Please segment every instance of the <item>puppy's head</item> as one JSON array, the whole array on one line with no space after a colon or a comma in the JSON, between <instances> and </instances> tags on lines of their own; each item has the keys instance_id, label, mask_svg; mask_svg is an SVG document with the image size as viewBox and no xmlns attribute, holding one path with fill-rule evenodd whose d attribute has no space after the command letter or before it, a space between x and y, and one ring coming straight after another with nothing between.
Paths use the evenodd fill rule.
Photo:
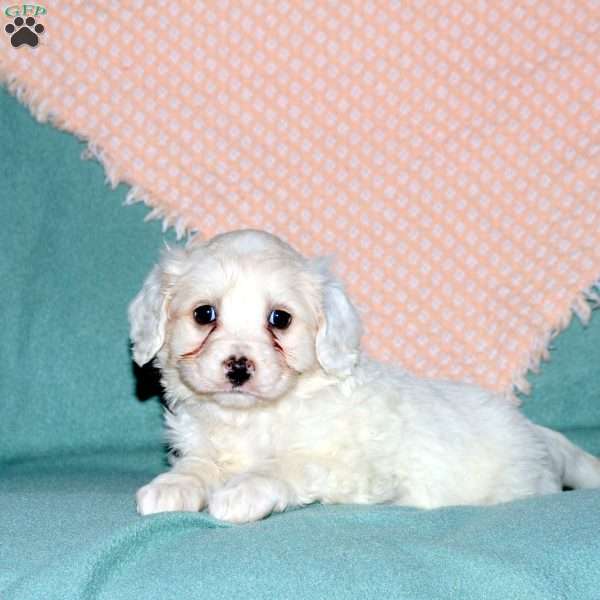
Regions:
<instances>
[{"instance_id":1,"label":"puppy's head","mask_svg":"<svg viewBox=\"0 0 600 600\"><path fill-rule=\"evenodd\" d=\"M146 279L142 289L130 305L129 312L134 360L141 366L157 355L168 397L175 399L182 396L209 397L220 404L244 407L262 401L276 400L290 390L301 376L321 369L330 375L345 376L351 373L359 354L360 324L358 316L340 284L330 273L324 260L307 260L281 240L264 232L245 230L221 235L204 244L196 243L184 248L168 249Z\"/></svg>"}]
</instances>

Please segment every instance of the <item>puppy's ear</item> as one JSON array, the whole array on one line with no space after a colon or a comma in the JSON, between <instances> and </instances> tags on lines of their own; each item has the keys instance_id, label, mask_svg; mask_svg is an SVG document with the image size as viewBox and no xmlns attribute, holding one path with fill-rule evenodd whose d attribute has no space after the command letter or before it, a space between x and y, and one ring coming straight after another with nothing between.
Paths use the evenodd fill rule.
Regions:
<instances>
[{"instance_id":1,"label":"puppy's ear","mask_svg":"<svg viewBox=\"0 0 600 600\"><path fill-rule=\"evenodd\" d=\"M362 329L359 315L349 299L341 283L330 273L327 263L321 260L317 267L324 277L322 288L321 320L316 338L316 353L318 361L325 372L334 375L345 377L351 374L358 360L360 353L360 341Z\"/></svg>"},{"instance_id":2,"label":"puppy's ear","mask_svg":"<svg viewBox=\"0 0 600 600\"><path fill-rule=\"evenodd\" d=\"M186 253L182 248L167 248L160 262L153 267L146 279L141 290L129 305L128 312L130 327L130 336L132 343L132 351L134 360L140 367L149 362L159 351L164 344L168 304L171 290L179 273L181 264Z\"/></svg>"}]
</instances>

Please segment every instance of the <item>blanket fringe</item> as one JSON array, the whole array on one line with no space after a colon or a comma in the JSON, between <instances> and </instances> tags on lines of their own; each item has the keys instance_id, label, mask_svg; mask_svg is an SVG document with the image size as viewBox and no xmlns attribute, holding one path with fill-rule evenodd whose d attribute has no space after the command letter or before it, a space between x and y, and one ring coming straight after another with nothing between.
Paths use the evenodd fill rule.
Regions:
<instances>
[{"instance_id":1,"label":"blanket fringe","mask_svg":"<svg viewBox=\"0 0 600 600\"><path fill-rule=\"evenodd\" d=\"M518 404L522 403L516 395L517 391L528 396L531 390L531 385L526 377L529 372L538 373L542 362L550 359L549 349L554 338L569 326L573 316L575 314L584 326L588 324L592 315L592 311L600 307L600 279L596 279L587 287L578 293L567 310L563 312L558 321L549 332L539 336L524 363L519 369L512 381L511 387L506 393L507 397Z\"/></svg>"},{"instance_id":2,"label":"blanket fringe","mask_svg":"<svg viewBox=\"0 0 600 600\"><path fill-rule=\"evenodd\" d=\"M185 236L189 244L199 233L186 218L160 207L153 194L139 186L128 183L106 152L99 145L78 136L71 131L65 121L53 113L47 106L47 102L18 82L16 78L8 74L0 59L0 83L4 82L7 88L22 104L26 106L37 120L42 123L48 122L57 128L77 136L86 146L81 155L82 159L96 159L104 168L107 182L114 190L120 182L131 185L123 205L130 205L140 202L144 203L151 209L144 220L162 220L163 233L172 226L179 241ZM532 350L517 371L508 388L501 394L510 401L521 404L516 392L528 395L532 386L527 379L528 372L538 372L542 361L548 360L550 344L555 337L568 326L574 313L585 326L591 318L592 310L600 307L600 273L597 278L576 295L570 306L552 327L548 333L541 334L535 342Z\"/></svg>"},{"instance_id":3,"label":"blanket fringe","mask_svg":"<svg viewBox=\"0 0 600 600\"><path fill-rule=\"evenodd\" d=\"M79 136L73 132L65 121L49 109L47 101L40 98L36 92L28 89L13 76L8 74L7 70L0 59L0 83L4 83L9 92L15 96L20 103L27 107L35 118L41 123L49 123L56 128L67 132L75 136L86 145L80 156L83 160L96 159L104 168L107 182L113 190L121 183L128 184L127 180L119 170L106 151L97 144ZM196 228L192 226L189 219L159 207L159 203L152 193L137 185L131 185L124 202L125 206L141 202L151 209L144 221L161 220L163 233L172 227L178 240L188 239L197 234Z\"/></svg>"}]
</instances>

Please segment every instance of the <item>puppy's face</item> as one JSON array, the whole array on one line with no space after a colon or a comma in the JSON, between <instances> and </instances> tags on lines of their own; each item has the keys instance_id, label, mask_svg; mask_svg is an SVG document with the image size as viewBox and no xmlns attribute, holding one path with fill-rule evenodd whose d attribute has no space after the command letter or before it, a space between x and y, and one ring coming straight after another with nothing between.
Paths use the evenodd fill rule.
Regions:
<instances>
[{"instance_id":1,"label":"puppy's face","mask_svg":"<svg viewBox=\"0 0 600 600\"><path fill-rule=\"evenodd\" d=\"M168 394L183 395L211 399L222 405L246 407L258 402L272 401L287 393L301 375L327 366L329 357L339 362L341 352L346 352L346 362L355 363L358 351L359 323L356 314L339 286L323 268L321 264L306 260L277 238L262 232L242 231L216 237L208 243L170 252L148 278L143 289L129 308L136 362L144 363L157 352ZM344 323L334 324L339 315L343 316Z\"/></svg>"},{"instance_id":2,"label":"puppy's face","mask_svg":"<svg viewBox=\"0 0 600 600\"><path fill-rule=\"evenodd\" d=\"M282 395L293 385L298 374L314 368L316 364L314 341L318 326L317 287L306 275L297 261L269 248L246 254L223 251L192 251L188 257L189 265L173 292L166 335L166 364L177 371L184 384L198 394L211 395L220 403L246 404L258 399L273 399Z\"/></svg>"}]
</instances>

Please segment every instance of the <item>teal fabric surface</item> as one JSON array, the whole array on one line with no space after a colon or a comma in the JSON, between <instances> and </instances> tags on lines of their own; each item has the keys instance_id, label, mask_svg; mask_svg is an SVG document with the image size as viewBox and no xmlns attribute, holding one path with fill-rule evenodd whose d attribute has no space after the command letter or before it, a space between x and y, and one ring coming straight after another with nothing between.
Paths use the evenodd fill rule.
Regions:
<instances>
[{"instance_id":1,"label":"teal fabric surface","mask_svg":"<svg viewBox=\"0 0 600 600\"><path fill-rule=\"evenodd\" d=\"M452 508L430 512L390 507L314 506L277 515L255 524L240 526L223 525L204 514L164 514L141 519L132 513L131 494L149 474L137 468L134 456L123 465L116 457L88 465L73 461L57 469L56 463L10 469L4 478L18 502L4 503L1 559L10 572L0 579L0 597L15 600L47 599L52 600L128 598L150 600L178 599L327 599L360 598L494 600L532 600L598 598L600 576L599 495L595 492L572 492L489 508Z\"/></svg>"},{"instance_id":2,"label":"teal fabric surface","mask_svg":"<svg viewBox=\"0 0 600 600\"><path fill-rule=\"evenodd\" d=\"M228 526L201 514L171 514L140 518L134 511L134 490L165 468L159 399L140 389L130 359L125 308L157 256L162 240L160 223L143 223L144 206L121 207L127 189L109 190L99 164L80 160L82 145L70 136L35 122L15 100L0 91L0 274L1 339L0 350L0 593L2 600L117 598L328 598L592 599L600 596L600 491L577 491L487 508L452 508L427 512L393 507L315 506L288 512L248 526ZM551 361L531 380L534 388L523 409L533 420L557 428L590 451L600 453L600 321L596 314L586 329L577 320L555 340Z\"/></svg>"},{"instance_id":3,"label":"teal fabric surface","mask_svg":"<svg viewBox=\"0 0 600 600\"><path fill-rule=\"evenodd\" d=\"M143 223L147 211L142 205L124 208L125 186L112 193L105 183L103 169L97 162L80 160L84 146L71 136L35 122L25 108L3 92L0 98L0 221L3 225L0 240L0 300L2 328L0 394L3 409L0 424L0 456L5 460L77 450L160 446L160 406L155 402L136 402L127 331L126 307L157 255L162 240L160 222Z\"/></svg>"},{"instance_id":4,"label":"teal fabric surface","mask_svg":"<svg viewBox=\"0 0 600 600\"><path fill-rule=\"evenodd\" d=\"M542 365L540 373L530 374L528 378L532 385L532 395L521 397L524 413L532 420L542 425L562 431L574 442L594 454L600 456L600 310L594 310L589 325L585 326L574 316L569 327L554 340L550 347L550 360Z\"/></svg>"}]
</instances>

